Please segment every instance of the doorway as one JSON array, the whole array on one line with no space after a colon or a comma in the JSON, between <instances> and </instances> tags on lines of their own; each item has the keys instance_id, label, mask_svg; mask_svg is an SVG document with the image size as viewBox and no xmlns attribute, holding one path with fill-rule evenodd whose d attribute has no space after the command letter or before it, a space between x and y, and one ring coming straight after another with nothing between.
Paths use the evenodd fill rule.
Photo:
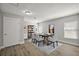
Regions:
<instances>
[{"instance_id":1,"label":"doorway","mask_svg":"<svg viewBox=\"0 0 79 59\"><path fill-rule=\"evenodd\" d=\"M18 44L20 39L20 19L17 18L5 17L3 19L3 43L5 47L6 47Z\"/></svg>"}]
</instances>

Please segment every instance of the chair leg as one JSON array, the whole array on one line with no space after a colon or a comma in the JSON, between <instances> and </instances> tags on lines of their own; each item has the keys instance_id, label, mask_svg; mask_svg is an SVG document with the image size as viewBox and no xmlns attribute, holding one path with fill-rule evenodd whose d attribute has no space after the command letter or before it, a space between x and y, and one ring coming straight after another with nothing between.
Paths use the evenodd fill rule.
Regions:
<instances>
[{"instance_id":1,"label":"chair leg","mask_svg":"<svg viewBox=\"0 0 79 59\"><path fill-rule=\"evenodd\" d=\"M38 41L38 48L40 45L40 43L44 43L42 41Z\"/></svg>"},{"instance_id":2,"label":"chair leg","mask_svg":"<svg viewBox=\"0 0 79 59\"><path fill-rule=\"evenodd\" d=\"M40 44L38 42L38 48Z\"/></svg>"},{"instance_id":3,"label":"chair leg","mask_svg":"<svg viewBox=\"0 0 79 59\"><path fill-rule=\"evenodd\" d=\"M37 39L35 43L38 44L38 43Z\"/></svg>"},{"instance_id":4,"label":"chair leg","mask_svg":"<svg viewBox=\"0 0 79 59\"><path fill-rule=\"evenodd\" d=\"M53 47L55 48L55 42L51 42L53 43Z\"/></svg>"},{"instance_id":5,"label":"chair leg","mask_svg":"<svg viewBox=\"0 0 79 59\"><path fill-rule=\"evenodd\" d=\"M44 47L44 39L42 42L42 43Z\"/></svg>"},{"instance_id":6,"label":"chair leg","mask_svg":"<svg viewBox=\"0 0 79 59\"><path fill-rule=\"evenodd\" d=\"M56 45L58 46L58 41L56 41Z\"/></svg>"},{"instance_id":7,"label":"chair leg","mask_svg":"<svg viewBox=\"0 0 79 59\"><path fill-rule=\"evenodd\" d=\"M40 42L38 40L37 44L39 48L40 45Z\"/></svg>"},{"instance_id":8,"label":"chair leg","mask_svg":"<svg viewBox=\"0 0 79 59\"><path fill-rule=\"evenodd\" d=\"M36 43L36 40L34 39L31 40L33 41L31 42Z\"/></svg>"},{"instance_id":9,"label":"chair leg","mask_svg":"<svg viewBox=\"0 0 79 59\"><path fill-rule=\"evenodd\" d=\"M32 39L33 44L34 43L34 39Z\"/></svg>"}]
</instances>

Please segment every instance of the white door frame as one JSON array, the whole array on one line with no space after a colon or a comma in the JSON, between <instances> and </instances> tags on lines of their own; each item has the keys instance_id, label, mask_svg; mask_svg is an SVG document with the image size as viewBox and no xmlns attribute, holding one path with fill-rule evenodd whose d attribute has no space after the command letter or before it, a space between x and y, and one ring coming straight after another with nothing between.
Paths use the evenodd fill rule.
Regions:
<instances>
[{"instance_id":1,"label":"white door frame","mask_svg":"<svg viewBox=\"0 0 79 59\"><path fill-rule=\"evenodd\" d=\"M3 18L3 47L8 47L8 46L11 46L11 45L5 45L5 41L7 41L7 40L5 40L5 35L6 35L4 31L6 30L4 28L5 27L5 20L8 20L9 19L9 20L11 21L11 20L15 20L16 19L16 22L19 24L18 34L19 35L16 43L13 44L12 45L16 45L16 44L19 44L19 39L20 39L20 19L17 18L5 17ZM12 19L10 20L10 19ZM15 35L16 35L16 34ZM6 44L7 44L7 43Z\"/></svg>"}]
</instances>

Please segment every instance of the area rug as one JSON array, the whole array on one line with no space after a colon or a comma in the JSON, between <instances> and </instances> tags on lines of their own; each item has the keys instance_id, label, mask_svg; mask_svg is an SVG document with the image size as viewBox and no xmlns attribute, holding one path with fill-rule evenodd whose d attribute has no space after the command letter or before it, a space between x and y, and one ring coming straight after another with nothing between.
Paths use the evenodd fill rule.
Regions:
<instances>
[{"instance_id":1,"label":"area rug","mask_svg":"<svg viewBox=\"0 0 79 59\"><path fill-rule=\"evenodd\" d=\"M57 47L56 45L55 48L51 45L53 44L46 46L48 45L43 45L45 46L42 45L38 47L35 43L34 46L35 46L40 50L48 54L49 54L63 45L64 44L59 43Z\"/></svg>"}]
</instances>

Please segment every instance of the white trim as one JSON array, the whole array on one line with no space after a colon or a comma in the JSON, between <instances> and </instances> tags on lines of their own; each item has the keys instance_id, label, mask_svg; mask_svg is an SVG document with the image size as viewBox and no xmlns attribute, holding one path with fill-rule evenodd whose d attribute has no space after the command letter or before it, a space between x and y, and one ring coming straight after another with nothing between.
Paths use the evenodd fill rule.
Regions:
<instances>
[{"instance_id":1,"label":"white trim","mask_svg":"<svg viewBox=\"0 0 79 59\"><path fill-rule=\"evenodd\" d=\"M20 42L18 43L20 44L24 44L24 41Z\"/></svg>"},{"instance_id":2,"label":"white trim","mask_svg":"<svg viewBox=\"0 0 79 59\"><path fill-rule=\"evenodd\" d=\"M4 46L0 46L0 49L5 48Z\"/></svg>"},{"instance_id":3,"label":"white trim","mask_svg":"<svg viewBox=\"0 0 79 59\"><path fill-rule=\"evenodd\" d=\"M78 46L79 48L79 44L67 42L65 41L60 41L62 40L58 41L61 42L66 43L71 45Z\"/></svg>"},{"instance_id":4,"label":"white trim","mask_svg":"<svg viewBox=\"0 0 79 59\"><path fill-rule=\"evenodd\" d=\"M19 43L15 44L16 46L17 44L24 44L24 41L20 42ZM0 46L0 49L5 48L6 46ZM12 45L13 46L13 45ZM8 46L7 47L8 47Z\"/></svg>"}]
</instances>

